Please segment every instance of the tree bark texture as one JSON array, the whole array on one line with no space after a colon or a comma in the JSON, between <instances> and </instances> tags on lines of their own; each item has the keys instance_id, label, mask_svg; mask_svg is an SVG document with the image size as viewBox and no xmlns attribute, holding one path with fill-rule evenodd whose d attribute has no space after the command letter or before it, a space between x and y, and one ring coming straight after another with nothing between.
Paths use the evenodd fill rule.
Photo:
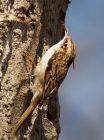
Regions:
<instances>
[{"instance_id":1,"label":"tree bark texture","mask_svg":"<svg viewBox=\"0 0 104 140\"><path fill-rule=\"evenodd\" d=\"M65 15L68 4L68 0L9 0L0 0L0 140L7 140L12 139L11 136L12 129L14 128L17 121L29 105L32 97L32 94L30 90L30 83L31 79L34 79L33 72L35 68L39 58L41 58L47 49L56 43L62 38L64 34L63 30L62 23L64 23ZM37 107L26 120L21 127L16 135L16 139L21 140L54 140L58 139L60 130L59 122L59 118L60 110L57 93L52 96L44 102L41 108ZM25 53L27 56L23 57Z\"/></svg>"}]
</instances>

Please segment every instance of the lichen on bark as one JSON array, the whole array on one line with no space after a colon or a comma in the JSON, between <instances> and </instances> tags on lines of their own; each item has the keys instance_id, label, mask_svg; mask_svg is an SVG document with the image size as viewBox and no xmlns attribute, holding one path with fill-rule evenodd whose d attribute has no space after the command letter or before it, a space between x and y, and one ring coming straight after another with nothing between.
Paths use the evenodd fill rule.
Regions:
<instances>
[{"instance_id":1,"label":"lichen on bark","mask_svg":"<svg viewBox=\"0 0 104 140\"><path fill-rule=\"evenodd\" d=\"M63 34L62 24L64 23L65 15L68 4L68 0L56 0L58 1L53 0L47 1L49 0L20 0L10 0L6 1L2 0L0 2L0 139L4 139L6 140L11 139L11 132L20 116L26 109L29 105L32 97L32 94L30 90L30 83L33 72L35 68L35 61L38 61L37 58L40 57L40 59L47 49L56 43L62 38ZM41 108L37 107L33 112L26 120L21 127L15 137L20 140L24 139L31 140L54 140L58 139L60 130L59 122L59 118L60 110L57 93L52 96L44 102ZM29 52L34 60L34 63L26 60L24 57L24 52Z\"/></svg>"}]
</instances>

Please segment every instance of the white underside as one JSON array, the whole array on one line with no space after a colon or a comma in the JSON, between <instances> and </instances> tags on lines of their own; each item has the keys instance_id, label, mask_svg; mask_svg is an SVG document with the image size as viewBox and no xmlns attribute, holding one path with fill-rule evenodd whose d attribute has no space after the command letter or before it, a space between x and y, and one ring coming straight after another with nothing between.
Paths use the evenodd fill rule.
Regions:
<instances>
[{"instance_id":1,"label":"white underside","mask_svg":"<svg viewBox=\"0 0 104 140\"><path fill-rule=\"evenodd\" d=\"M50 48L49 48L47 52L46 50L46 52L42 58L39 65L41 70L41 73L43 76L44 79L45 71L46 69L49 61L52 56L56 51L56 49L57 51L59 47L60 49L60 47L63 43L64 39L65 41L66 35L60 42L54 45Z\"/></svg>"}]
</instances>

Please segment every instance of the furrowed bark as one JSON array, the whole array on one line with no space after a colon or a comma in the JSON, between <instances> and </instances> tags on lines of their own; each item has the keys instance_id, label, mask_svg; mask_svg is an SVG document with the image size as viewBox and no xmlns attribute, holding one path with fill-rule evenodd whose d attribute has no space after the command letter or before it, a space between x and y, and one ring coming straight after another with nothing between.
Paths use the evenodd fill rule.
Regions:
<instances>
[{"instance_id":1,"label":"furrowed bark","mask_svg":"<svg viewBox=\"0 0 104 140\"><path fill-rule=\"evenodd\" d=\"M56 0L58 1L53 0L47 1L49 0L33 0L35 1L29 0L10 0L6 1L2 0L0 2L0 139L6 139L4 140L12 139L11 134L14 127L16 123L19 118L29 105L32 97L32 94L30 90L30 81L34 80L33 73L37 63L39 57L43 55L47 49L56 43L61 39L64 34L62 24L64 23L65 15L67 8L68 4L68 0ZM26 139L27 140L54 140L58 139L60 130L59 122L60 106L59 108L58 96L56 93L43 103L41 110L38 106L33 112L26 120L21 127L15 137L20 140Z\"/></svg>"}]
</instances>

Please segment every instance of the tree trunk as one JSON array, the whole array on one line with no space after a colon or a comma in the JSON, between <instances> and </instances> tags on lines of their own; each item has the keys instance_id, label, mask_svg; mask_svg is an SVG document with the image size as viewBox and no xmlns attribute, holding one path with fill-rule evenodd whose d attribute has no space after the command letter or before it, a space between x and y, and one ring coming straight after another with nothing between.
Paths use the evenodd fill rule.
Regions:
<instances>
[{"instance_id":1,"label":"tree trunk","mask_svg":"<svg viewBox=\"0 0 104 140\"><path fill-rule=\"evenodd\" d=\"M68 4L68 0L10 0L4 1L6 0L1 0L0 3L0 139L5 140L12 139L11 136L12 129L14 128L17 121L29 105L32 97L32 94L30 90L30 82L34 79L33 72L35 68L39 58L44 54L47 49L56 43L62 38L63 34L62 24L64 21L66 11ZM29 140L54 140L58 139L60 130L59 122L60 106L59 108L58 96L56 93L44 102L42 107L37 107L25 121L21 127L15 137L19 140L24 140L22 139Z\"/></svg>"}]
</instances>

